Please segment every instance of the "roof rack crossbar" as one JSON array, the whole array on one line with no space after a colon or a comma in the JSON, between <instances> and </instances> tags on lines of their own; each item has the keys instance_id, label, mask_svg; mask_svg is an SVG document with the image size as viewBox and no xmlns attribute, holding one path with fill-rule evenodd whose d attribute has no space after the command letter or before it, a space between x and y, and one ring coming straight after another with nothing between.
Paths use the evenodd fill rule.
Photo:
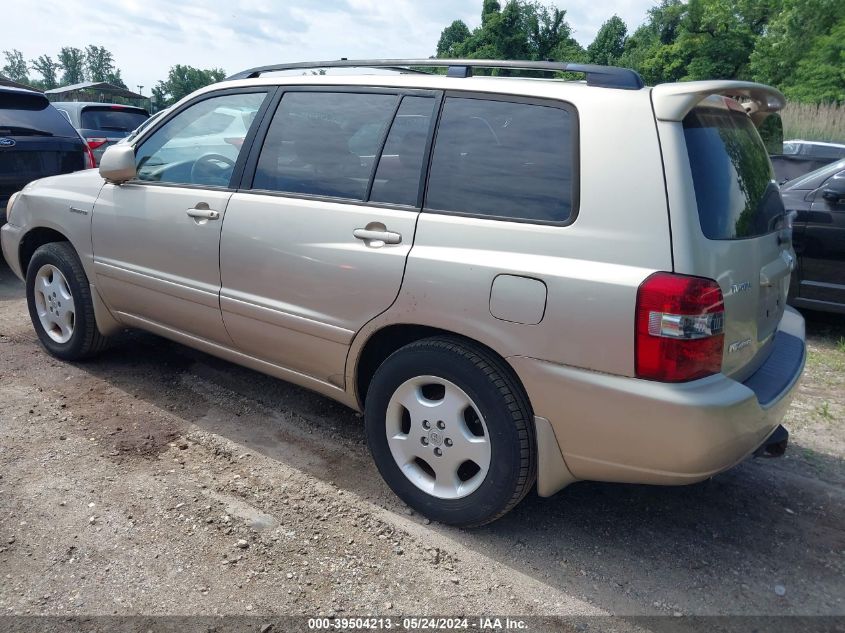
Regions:
<instances>
[{"instance_id":1,"label":"roof rack crossbar","mask_svg":"<svg viewBox=\"0 0 845 633\"><path fill-rule=\"evenodd\" d=\"M343 58L339 60L275 64L253 68L231 75L227 80L256 78L265 73L292 70L324 69L335 68L380 68L405 73L426 74L421 68L429 68L444 67L448 69L447 76L467 77L472 75L471 68L526 70L554 73L568 72L585 74L587 84L591 86L622 89L638 90L644 86L644 82L638 73L630 69L611 66L565 62L473 59L386 59L352 60Z\"/></svg>"}]
</instances>

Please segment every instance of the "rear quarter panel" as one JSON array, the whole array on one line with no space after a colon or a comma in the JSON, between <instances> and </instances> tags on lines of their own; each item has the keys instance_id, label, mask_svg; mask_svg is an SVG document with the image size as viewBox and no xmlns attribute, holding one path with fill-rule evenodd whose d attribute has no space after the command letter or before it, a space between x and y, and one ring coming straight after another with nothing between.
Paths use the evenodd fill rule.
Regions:
<instances>
[{"instance_id":1,"label":"rear quarter panel","mask_svg":"<svg viewBox=\"0 0 845 633\"><path fill-rule=\"evenodd\" d=\"M576 219L568 226L543 225L456 216L423 211L419 218L414 245L410 253L400 294L392 307L366 326L353 343L347 374L353 375L355 358L369 335L388 324L417 323L452 331L480 341L504 356L526 356L613 374L634 375L634 315L637 287L654 270L672 270L671 247L661 155L647 90L636 91L579 88L566 100L578 109L580 133L579 166L580 202ZM542 322L532 326L496 319L490 312L491 284L500 273L541 279L548 291Z\"/></svg>"}]
</instances>

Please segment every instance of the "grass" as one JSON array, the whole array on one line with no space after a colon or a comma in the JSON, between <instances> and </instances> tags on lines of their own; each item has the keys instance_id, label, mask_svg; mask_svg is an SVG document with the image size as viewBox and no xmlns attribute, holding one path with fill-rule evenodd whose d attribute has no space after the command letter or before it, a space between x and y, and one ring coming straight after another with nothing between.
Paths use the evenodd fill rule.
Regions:
<instances>
[{"instance_id":1,"label":"grass","mask_svg":"<svg viewBox=\"0 0 845 633\"><path fill-rule=\"evenodd\" d=\"M845 105L825 104L818 105L789 102L781 113L785 140L794 139L810 140L845 143Z\"/></svg>"}]
</instances>

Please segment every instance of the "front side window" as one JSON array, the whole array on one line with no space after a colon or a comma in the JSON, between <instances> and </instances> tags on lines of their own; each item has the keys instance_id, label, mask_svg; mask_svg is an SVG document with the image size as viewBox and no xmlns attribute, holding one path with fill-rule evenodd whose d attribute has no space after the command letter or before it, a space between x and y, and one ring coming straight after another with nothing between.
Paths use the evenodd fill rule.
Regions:
<instances>
[{"instance_id":1,"label":"front side window","mask_svg":"<svg viewBox=\"0 0 845 633\"><path fill-rule=\"evenodd\" d=\"M294 91L284 95L269 128L258 162L253 183L253 189L364 200L380 144L395 109L398 97L390 94L311 92Z\"/></svg>"},{"instance_id":2,"label":"front side window","mask_svg":"<svg viewBox=\"0 0 845 633\"><path fill-rule=\"evenodd\" d=\"M202 100L179 113L157 130L136 149L137 178L142 181L215 186L228 186L245 139L266 96L266 92L228 94Z\"/></svg>"},{"instance_id":3,"label":"front side window","mask_svg":"<svg viewBox=\"0 0 845 633\"><path fill-rule=\"evenodd\" d=\"M574 138L575 116L570 110L558 107L482 99L449 97L445 102L433 152L425 205L428 209L499 218L545 222L564 222L570 219L573 211Z\"/></svg>"}]
</instances>

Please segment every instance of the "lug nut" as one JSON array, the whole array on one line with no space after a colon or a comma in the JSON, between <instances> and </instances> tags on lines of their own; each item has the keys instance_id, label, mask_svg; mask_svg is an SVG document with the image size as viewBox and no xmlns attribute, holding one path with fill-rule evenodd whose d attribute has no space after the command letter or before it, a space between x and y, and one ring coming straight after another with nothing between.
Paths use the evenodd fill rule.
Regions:
<instances>
[{"instance_id":1,"label":"lug nut","mask_svg":"<svg viewBox=\"0 0 845 633\"><path fill-rule=\"evenodd\" d=\"M428 420L423 420L422 425L424 429L430 429L430 424Z\"/></svg>"},{"instance_id":2,"label":"lug nut","mask_svg":"<svg viewBox=\"0 0 845 633\"><path fill-rule=\"evenodd\" d=\"M444 444L448 447L452 446L453 445L453 441L449 438L447 438L444 440Z\"/></svg>"},{"instance_id":3,"label":"lug nut","mask_svg":"<svg viewBox=\"0 0 845 633\"><path fill-rule=\"evenodd\" d=\"M445 424L442 420L437 422L437 427L442 430L445 429Z\"/></svg>"},{"instance_id":4,"label":"lug nut","mask_svg":"<svg viewBox=\"0 0 845 633\"><path fill-rule=\"evenodd\" d=\"M422 437L421 440L422 445L427 446L429 443L429 441L427 437Z\"/></svg>"},{"instance_id":5,"label":"lug nut","mask_svg":"<svg viewBox=\"0 0 845 633\"><path fill-rule=\"evenodd\" d=\"M442 456L442 450L438 447L434 449L434 454L439 457L440 456Z\"/></svg>"}]
</instances>

